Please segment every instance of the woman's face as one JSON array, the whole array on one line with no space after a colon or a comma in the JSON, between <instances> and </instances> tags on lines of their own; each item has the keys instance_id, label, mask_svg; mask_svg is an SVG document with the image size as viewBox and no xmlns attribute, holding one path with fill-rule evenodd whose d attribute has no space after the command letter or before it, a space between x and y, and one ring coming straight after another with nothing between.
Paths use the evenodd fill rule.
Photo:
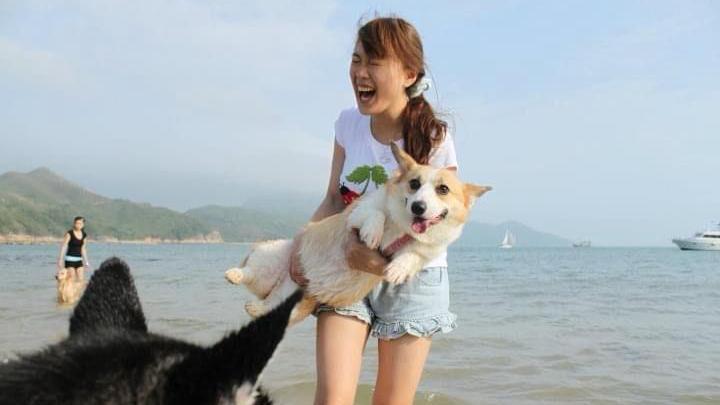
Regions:
<instances>
[{"instance_id":1,"label":"woman's face","mask_svg":"<svg viewBox=\"0 0 720 405\"><path fill-rule=\"evenodd\" d=\"M74 229L78 231L82 230L84 227L84 220L76 220L74 223Z\"/></svg>"},{"instance_id":2,"label":"woman's face","mask_svg":"<svg viewBox=\"0 0 720 405\"><path fill-rule=\"evenodd\" d=\"M381 59L372 59L368 57L360 41L358 41L353 52L349 73L351 82L360 112L366 115L376 115L391 111L402 111L407 101L406 88L413 84L417 75L406 70L398 59L394 57L388 57Z\"/></svg>"}]
</instances>

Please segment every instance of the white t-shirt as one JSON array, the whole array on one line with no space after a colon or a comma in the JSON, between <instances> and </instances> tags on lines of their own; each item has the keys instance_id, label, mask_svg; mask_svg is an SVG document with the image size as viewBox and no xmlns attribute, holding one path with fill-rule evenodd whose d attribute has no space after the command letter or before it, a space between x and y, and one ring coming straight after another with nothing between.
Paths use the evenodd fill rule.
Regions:
<instances>
[{"instance_id":1,"label":"white t-shirt","mask_svg":"<svg viewBox=\"0 0 720 405\"><path fill-rule=\"evenodd\" d=\"M339 187L347 187L343 191L362 195L376 190L378 186L384 183L397 169L397 163L394 158L390 146L377 141L371 133L370 116L362 115L356 107L341 112L335 123L335 140L345 151L345 160L341 173ZM455 148L450 134L446 134L442 143L431 152L429 162L431 166L442 168L447 167L458 167ZM447 266L447 255L444 251L440 256L430 261L425 267ZM402 147L404 142L401 140L396 143Z\"/></svg>"}]
</instances>

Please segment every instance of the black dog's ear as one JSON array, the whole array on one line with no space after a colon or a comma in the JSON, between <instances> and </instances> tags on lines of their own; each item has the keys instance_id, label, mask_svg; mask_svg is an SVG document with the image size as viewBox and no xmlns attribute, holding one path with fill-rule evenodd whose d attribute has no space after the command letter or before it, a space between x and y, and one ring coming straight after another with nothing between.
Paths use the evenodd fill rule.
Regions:
<instances>
[{"instance_id":1,"label":"black dog's ear","mask_svg":"<svg viewBox=\"0 0 720 405\"><path fill-rule=\"evenodd\" d=\"M252 321L239 331L233 332L213 346L190 355L170 371L167 381L165 394L169 397L168 403L195 403L200 404L215 403L220 399L227 399L229 403L245 403L256 385L259 375L266 366L284 335L292 309L302 299L303 292L299 289L284 302L267 314ZM255 398L256 402L270 404L269 400L262 394Z\"/></svg>"},{"instance_id":2,"label":"black dog's ear","mask_svg":"<svg viewBox=\"0 0 720 405\"><path fill-rule=\"evenodd\" d=\"M70 320L70 335L72 336L92 330L110 328L147 332L146 322L133 280L128 267L121 259L114 257L104 261L100 267L92 276L86 290L76 307Z\"/></svg>"}]
</instances>

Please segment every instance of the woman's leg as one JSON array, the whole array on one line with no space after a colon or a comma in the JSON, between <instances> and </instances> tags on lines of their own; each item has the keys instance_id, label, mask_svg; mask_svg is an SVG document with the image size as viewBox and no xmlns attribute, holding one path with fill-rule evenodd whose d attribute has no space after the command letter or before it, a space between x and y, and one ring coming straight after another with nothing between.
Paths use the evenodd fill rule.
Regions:
<instances>
[{"instance_id":1,"label":"woman's leg","mask_svg":"<svg viewBox=\"0 0 720 405\"><path fill-rule=\"evenodd\" d=\"M392 340L378 340L379 364L377 378L373 400L373 405L408 405L412 404L422 373L431 344L431 337L418 337L407 334L399 338Z\"/></svg>"},{"instance_id":2,"label":"woman's leg","mask_svg":"<svg viewBox=\"0 0 720 405\"><path fill-rule=\"evenodd\" d=\"M75 268L74 277L75 275L74 279L76 282L80 282L84 280L84 267L77 267L79 268Z\"/></svg>"},{"instance_id":3,"label":"woman's leg","mask_svg":"<svg viewBox=\"0 0 720 405\"><path fill-rule=\"evenodd\" d=\"M315 405L353 405L361 368L362 357L369 330L368 324L354 317L341 315L331 311L318 313L317 328L316 351L317 382L315 400Z\"/></svg>"},{"instance_id":4,"label":"woman's leg","mask_svg":"<svg viewBox=\"0 0 720 405\"><path fill-rule=\"evenodd\" d=\"M65 270L66 273L65 276L68 281L75 281L75 277L76 277L75 273L75 269L71 267L67 267L67 265L64 270Z\"/></svg>"}]
</instances>

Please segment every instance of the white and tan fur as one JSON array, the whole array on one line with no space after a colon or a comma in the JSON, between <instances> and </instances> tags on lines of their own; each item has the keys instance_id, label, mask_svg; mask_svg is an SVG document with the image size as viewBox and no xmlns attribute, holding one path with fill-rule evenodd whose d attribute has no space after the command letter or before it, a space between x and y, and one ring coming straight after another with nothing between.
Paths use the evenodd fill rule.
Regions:
<instances>
[{"instance_id":1,"label":"white and tan fur","mask_svg":"<svg viewBox=\"0 0 720 405\"><path fill-rule=\"evenodd\" d=\"M59 304L74 304L81 296L85 286L84 281L76 281L72 276L71 272L63 268L64 269L59 269L55 277L57 281L57 300Z\"/></svg>"},{"instance_id":2,"label":"white and tan fur","mask_svg":"<svg viewBox=\"0 0 720 405\"><path fill-rule=\"evenodd\" d=\"M303 300L295 307L290 322L296 323L312 313L318 303L325 303L332 306L343 306L351 304L366 296L384 277L355 269L361 268L362 263L348 263L345 250L352 228L359 229L360 239L371 248L385 249L403 235L408 234L413 238L392 255L392 259L385 269L384 279L392 283L403 283L418 272L427 262L440 254L459 237L474 200L492 188L463 183L457 178L454 171L417 164L409 155L393 144L392 149L399 166L399 172L375 192L359 199L343 212L307 225L299 240L299 257L307 283ZM261 300L247 303L246 309L253 318L264 314L285 300L298 287L289 276L288 267L292 246L290 239L257 243L240 266L226 271L226 278L233 284L243 284ZM425 205L424 215L418 216L412 212L412 205L417 202ZM412 222L424 222L428 217L424 232L418 233Z\"/></svg>"}]
</instances>

